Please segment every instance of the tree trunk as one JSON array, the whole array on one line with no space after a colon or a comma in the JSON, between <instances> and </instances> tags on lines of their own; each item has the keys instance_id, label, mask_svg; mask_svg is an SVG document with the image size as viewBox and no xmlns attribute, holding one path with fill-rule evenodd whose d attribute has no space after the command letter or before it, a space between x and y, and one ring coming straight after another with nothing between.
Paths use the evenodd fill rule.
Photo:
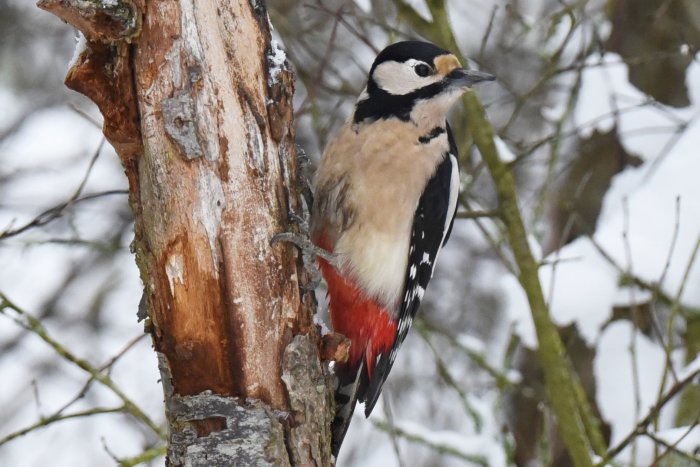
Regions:
<instances>
[{"instance_id":1,"label":"tree trunk","mask_svg":"<svg viewBox=\"0 0 700 467\"><path fill-rule=\"evenodd\" d=\"M88 42L67 76L65 84L95 100L105 118L104 131L121 158L130 184L130 201L135 217L135 252L144 285L144 301L162 374L170 436L167 463L172 466L330 465L331 397L318 354L319 335L312 321L313 297L300 294L300 281L306 280L296 251L284 245L270 247L270 237L286 229L287 212L300 210L292 119L292 77L281 50L271 39L268 15L261 1L173 0L131 1L40 0L40 6L79 28Z\"/></svg>"}]
</instances>

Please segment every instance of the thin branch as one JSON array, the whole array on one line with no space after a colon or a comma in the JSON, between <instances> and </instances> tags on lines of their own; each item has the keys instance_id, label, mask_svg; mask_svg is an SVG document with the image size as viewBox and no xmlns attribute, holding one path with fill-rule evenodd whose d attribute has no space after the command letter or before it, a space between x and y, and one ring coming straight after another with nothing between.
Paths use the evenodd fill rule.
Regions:
<instances>
[{"instance_id":1,"label":"thin branch","mask_svg":"<svg viewBox=\"0 0 700 467\"><path fill-rule=\"evenodd\" d=\"M700 374L700 370L696 370L673 385L663 397L659 399L642 420L638 422L634 429L614 447L609 449L601 461L595 467L602 467L606 465L628 446L637 436L646 434L646 427L654 421L663 407L687 385L691 383Z\"/></svg>"},{"instance_id":2,"label":"thin branch","mask_svg":"<svg viewBox=\"0 0 700 467\"><path fill-rule=\"evenodd\" d=\"M674 302L674 298L664 292L660 288L657 284L643 280L637 276L628 276L624 268L615 261L611 254L602 247L593 236L587 235L588 239L601 256L607 261L630 283L651 292L663 303L667 305L672 306ZM700 309L689 308L687 307L684 309L700 313Z\"/></svg>"},{"instance_id":3,"label":"thin branch","mask_svg":"<svg viewBox=\"0 0 700 467\"><path fill-rule=\"evenodd\" d=\"M445 338L448 343L464 354L489 375L493 378L499 390L503 391L513 387L514 383L508 376L490 364L487 359L486 356L469 348L448 333L438 328L424 318L419 316L414 325L422 337L423 335L423 329L435 333L439 333L441 337Z\"/></svg>"},{"instance_id":4,"label":"thin branch","mask_svg":"<svg viewBox=\"0 0 700 467\"><path fill-rule=\"evenodd\" d=\"M395 426L391 427L384 421L376 421L372 420L373 425L379 429L386 432L392 430L396 435L414 443L426 446L444 455L449 455L469 462L478 465L485 467L489 467L487 459L480 455L473 455L467 454L451 446L434 442L417 434L409 432L399 427Z\"/></svg>"},{"instance_id":5,"label":"thin branch","mask_svg":"<svg viewBox=\"0 0 700 467\"><path fill-rule=\"evenodd\" d=\"M0 240L2 240L19 235L32 228L43 226L53 221L61 216L67 208L83 202L107 196L118 195L128 195L128 190L110 190L83 196L82 197L74 195L66 201L44 211L38 215L33 219L20 227L14 229L10 228L0 233ZM75 194L80 195L79 191Z\"/></svg>"},{"instance_id":6,"label":"thin branch","mask_svg":"<svg viewBox=\"0 0 700 467\"><path fill-rule=\"evenodd\" d=\"M91 375L75 396L58 409L52 416L59 416L70 407L85 396L95 379ZM140 334L127 343L123 349L109 359L106 363L99 367L99 371L105 372L104 371L111 368L120 358L138 342L148 334Z\"/></svg>"},{"instance_id":7,"label":"thin branch","mask_svg":"<svg viewBox=\"0 0 700 467\"><path fill-rule=\"evenodd\" d=\"M493 131L475 94L469 92L465 98L470 118L470 130L495 183L501 212L507 235L519 269L518 278L527 296L539 343L539 355L543 366L548 394L559 423L562 436L575 465L579 467L593 466L589 452L591 443L586 434L588 426L592 431L594 424L583 420L591 417L592 411L589 407L579 407L576 398L577 391L573 387L580 383L570 369L561 340L554 325L550 319L538 275L538 266L532 254L527 240L528 236L520 212L513 174L500 159L493 138ZM602 435L594 438L602 440ZM593 445L600 445L596 440Z\"/></svg>"},{"instance_id":8,"label":"thin branch","mask_svg":"<svg viewBox=\"0 0 700 467\"><path fill-rule=\"evenodd\" d=\"M493 210L471 210L469 211L461 211L457 212L455 217L458 219L469 219L492 218L498 218L498 212Z\"/></svg>"},{"instance_id":9,"label":"thin branch","mask_svg":"<svg viewBox=\"0 0 700 467\"><path fill-rule=\"evenodd\" d=\"M673 453L686 459L687 460L692 462L696 465L700 464L700 458L692 455L678 448L678 444L690 434L694 428L698 427L698 421L696 420L693 424L688 427L684 434L671 444L668 443L647 430L644 435L648 437L658 445L665 447L666 451L654 459L654 463L652 467L660 465L661 460L671 453Z\"/></svg>"},{"instance_id":10,"label":"thin branch","mask_svg":"<svg viewBox=\"0 0 700 467\"><path fill-rule=\"evenodd\" d=\"M447 366L432 342L428 330L427 326L420 325L420 323L416 323L416 329L430 349L437 366L438 373L443 381L456 392L463 405L465 410L471 418L474 424L475 430L477 433L481 432L483 424L481 417L477 411L472 405L469 400L466 393L452 376Z\"/></svg>"},{"instance_id":11,"label":"thin branch","mask_svg":"<svg viewBox=\"0 0 700 467\"><path fill-rule=\"evenodd\" d=\"M396 434L393 413L391 408L390 399L386 390L381 394L383 402L383 410L386 417L387 424L390 429L388 433L396 458L399 467L404 467L405 465L402 459L399 445L398 440Z\"/></svg>"},{"instance_id":12,"label":"thin branch","mask_svg":"<svg viewBox=\"0 0 700 467\"><path fill-rule=\"evenodd\" d=\"M96 380L109 389L124 403L124 410L142 422L161 438L166 439L166 434L162 428L149 417L116 385L112 379L98 368L95 367L85 360L75 356L64 346L52 338L47 331L39 321L8 299L4 293L0 292L0 313L4 314L14 321L22 327L34 333L58 353L62 357L88 373ZM14 315L6 313L8 309L13 311Z\"/></svg>"},{"instance_id":13,"label":"thin branch","mask_svg":"<svg viewBox=\"0 0 700 467\"><path fill-rule=\"evenodd\" d=\"M165 456L167 452L167 446L155 446L134 457L117 459L119 467L132 467L149 462L159 457Z\"/></svg>"},{"instance_id":14,"label":"thin branch","mask_svg":"<svg viewBox=\"0 0 700 467\"><path fill-rule=\"evenodd\" d=\"M125 405L121 405L121 406L108 408L98 407L68 414L57 414L47 417L43 417L38 421L33 424L0 438L0 446L40 428L43 428L57 422L75 418L86 417L99 414L114 413L120 413L126 411L127 409Z\"/></svg>"},{"instance_id":15,"label":"thin branch","mask_svg":"<svg viewBox=\"0 0 700 467\"><path fill-rule=\"evenodd\" d=\"M479 55L480 59L484 55L487 43L492 31L495 20L496 15L498 11L499 5L495 4L492 8L490 15L488 24L485 32L482 38L479 50Z\"/></svg>"}]
</instances>

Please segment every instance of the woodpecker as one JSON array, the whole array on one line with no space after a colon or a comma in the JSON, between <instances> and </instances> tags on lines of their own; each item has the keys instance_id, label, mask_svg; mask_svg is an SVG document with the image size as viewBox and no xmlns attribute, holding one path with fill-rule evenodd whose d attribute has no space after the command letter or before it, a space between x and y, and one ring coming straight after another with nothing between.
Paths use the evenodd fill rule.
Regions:
<instances>
[{"instance_id":1,"label":"woodpecker","mask_svg":"<svg viewBox=\"0 0 700 467\"><path fill-rule=\"evenodd\" d=\"M339 383L336 393L336 414L332 427L332 451L337 456L357 401L364 402L367 418L375 405L401 344L405 339L432 275L439 251L449 238L456 210L459 185L458 159L455 142L446 118L448 110L472 84L495 79L492 75L463 68L455 55L430 43L419 41L406 41L392 44L379 53L371 67L367 83L356 102L353 113L326 147L314 179L314 203L311 211L310 232L312 243L333 255L316 258L327 285L330 317L333 330L347 337L351 343L348 361L334 366Z\"/></svg>"}]
</instances>

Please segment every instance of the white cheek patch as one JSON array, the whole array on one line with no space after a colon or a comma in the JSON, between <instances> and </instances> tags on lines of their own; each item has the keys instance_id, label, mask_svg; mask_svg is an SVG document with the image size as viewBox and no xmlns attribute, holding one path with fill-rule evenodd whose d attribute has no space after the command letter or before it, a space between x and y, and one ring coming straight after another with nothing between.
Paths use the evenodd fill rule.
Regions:
<instances>
[{"instance_id":1,"label":"white cheek patch","mask_svg":"<svg viewBox=\"0 0 700 467\"><path fill-rule=\"evenodd\" d=\"M440 81L443 77L439 75L432 75L425 77L416 76L413 66L419 63L424 63L411 59L402 63L394 61L383 62L375 68L372 76L374 80L380 88L394 95L403 95L408 94L416 90Z\"/></svg>"}]
</instances>

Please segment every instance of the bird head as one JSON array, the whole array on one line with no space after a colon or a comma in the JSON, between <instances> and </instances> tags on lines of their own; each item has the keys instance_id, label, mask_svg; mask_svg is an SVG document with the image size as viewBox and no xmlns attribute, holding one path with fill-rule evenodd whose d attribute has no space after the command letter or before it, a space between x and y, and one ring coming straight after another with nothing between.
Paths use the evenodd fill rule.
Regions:
<instances>
[{"instance_id":1,"label":"bird head","mask_svg":"<svg viewBox=\"0 0 700 467\"><path fill-rule=\"evenodd\" d=\"M455 55L428 42L416 41L406 41L393 44L387 47L378 54L370 70L367 85L358 99L354 116L354 123L360 123L368 119L372 121L383 118L398 118L405 121L427 119L444 119L451 105L471 86L480 82L494 80L495 76L482 72L463 68Z\"/></svg>"}]
</instances>

